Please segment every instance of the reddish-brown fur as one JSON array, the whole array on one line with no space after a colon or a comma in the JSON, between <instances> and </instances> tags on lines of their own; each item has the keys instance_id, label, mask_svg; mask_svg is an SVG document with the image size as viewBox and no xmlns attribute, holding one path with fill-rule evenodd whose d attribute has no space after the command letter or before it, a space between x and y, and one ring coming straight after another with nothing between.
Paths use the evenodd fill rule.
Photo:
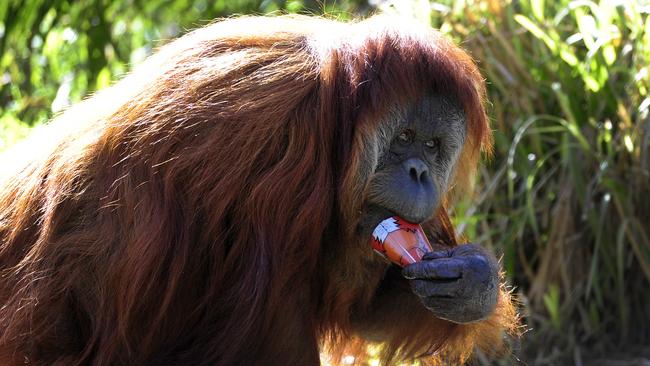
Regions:
<instances>
[{"instance_id":1,"label":"reddish-brown fur","mask_svg":"<svg viewBox=\"0 0 650 366\"><path fill-rule=\"evenodd\" d=\"M349 24L307 17L229 19L198 30L166 46L119 83L70 109L22 146L4 154L0 192L0 363L46 365L171 365L318 364L319 345L330 350L361 349L365 341L354 337L371 327L386 328L385 359L414 357L437 350L427 361L465 360L476 346L488 352L500 347L504 331L512 331L517 319L507 292L503 291L497 310L489 319L469 325L456 325L437 319L417 303L395 300L397 313L357 327L351 314L372 315L371 302L388 265L372 253L366 238L356 238L354 230L376 156L368 152L379 150L378 126L389 107L414 101L426 91L441 91L462 101L468 124L468 139L456 170L454 187L446 199L450 201L468 186L482 148L490 148L490 134L483 104L484 84L470 57L435 31L380 17ZM437 219L427 225L431 235L453 246L454 234L443 207Z\"/></svg>"}]
</instances>

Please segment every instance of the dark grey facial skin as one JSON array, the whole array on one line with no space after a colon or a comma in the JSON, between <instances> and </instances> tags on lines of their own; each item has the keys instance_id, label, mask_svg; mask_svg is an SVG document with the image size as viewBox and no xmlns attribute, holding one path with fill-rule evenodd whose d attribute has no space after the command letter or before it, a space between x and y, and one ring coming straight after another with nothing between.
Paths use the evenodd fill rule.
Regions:
<instances>
[{"instance_id":1,"label":"dark grey facial skin","mask_svg":"<svg viewBox=\"0 0 650 366\"><path fill-rule=\"evenodd\" d=\"M371 180L361 225L364 232L376 226L382 219L393 215L397 215L411 222L420 223L429 219L433 216L441 198L446 191L456 162L464 144L466 135L465 117L462 108L454 101L448 97L434 94L425 96L416 103L405 108L395 108L384 123L391 127L383 129L391 131L387 137L391 140L386 142L387 149L380 154L377 167Z\"/></svg>"},{"instance_id":2,"label":"dark grey facial skin","mask_svg":"<svg viewBox=\"0 0 650 366\"><path fill-rule=\"evenodd\" d=\"M440 203L440 199L448 189L450 179L466 138L466 125L464 113L457 103L443 95L427 95L413 105L403 109L395 108L380 127L377 166L370 180L369 194L363 208L359 230L362 237L369 237L376 226L385 218L396 215L415 223L420 223L433 217ZM420 302L437 317L457 323L471 323L488 317L495 309L499 291L499 263L492 253L476 244L463 244L454 247L425 254L422 261L404 267L401 273L402 280L406 279ZM386 277L389 281L395 277L394 271L387 271Z\"/></svg>"}]
</instances>

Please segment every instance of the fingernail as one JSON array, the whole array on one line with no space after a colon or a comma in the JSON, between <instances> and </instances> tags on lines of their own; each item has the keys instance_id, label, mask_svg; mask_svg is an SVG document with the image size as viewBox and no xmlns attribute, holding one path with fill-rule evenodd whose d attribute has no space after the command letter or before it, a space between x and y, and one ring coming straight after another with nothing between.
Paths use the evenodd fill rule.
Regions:
<instances>
[{"instance_id":1,"label":"fingernail","mask_svg":"<svg viewBox=\"0 0 650 366\"><path fill-rule=\"evenodd\" d=\"M408 272L404 270L405 271L402 271L403 278L404 276L405 278L411 280L409 279L414 279L414 277L408 273Z\"/></svg>"},{"instance_id":2,"label":"fingernail","mask_svg":"<svg viewBox=\"0 0 650 366\"><path fill-rule=\"evenodd\" d=\"M423 259L432 259L445 258L450 257L449 252L448 250L444 250L442 251L428 252L423 255Z\"/></svg>"}]
</instances>

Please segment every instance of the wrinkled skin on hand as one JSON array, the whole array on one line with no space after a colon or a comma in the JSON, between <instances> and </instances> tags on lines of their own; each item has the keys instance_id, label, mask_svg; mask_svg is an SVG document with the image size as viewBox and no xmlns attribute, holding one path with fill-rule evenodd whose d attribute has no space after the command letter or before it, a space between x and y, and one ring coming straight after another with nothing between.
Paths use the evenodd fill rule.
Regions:
<instances>
[{"instance_id":1,"label":"wrinkled skin on hand","mask_svg":"<svg viewBox=\"0 0 650 366\"><path fill-rule=\"evenodd\" d=\"M487 250L476 244L464 244L446 250L432 252L425 254L422 261L408 266L403 269L402 273L409 281L413 292L419 296L424 306L432 312L436 317L458 323L468 323L484 319L494 311L497 301L499 289L499 267L497 259Z\"/></svg>"}]
</instances>

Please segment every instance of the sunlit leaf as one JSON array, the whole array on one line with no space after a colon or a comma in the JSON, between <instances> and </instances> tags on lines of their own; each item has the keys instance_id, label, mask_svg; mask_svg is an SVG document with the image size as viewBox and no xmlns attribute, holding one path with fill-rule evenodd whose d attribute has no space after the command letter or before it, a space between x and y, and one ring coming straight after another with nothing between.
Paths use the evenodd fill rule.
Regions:
<instances>
[{"instance_id":1,"label":"sunlit leaf","mask_svg":"<svg viewBox=\"0 0 650 366\"><path fill-rule=\"evenodd\" d=\"M579 62L576 56L567 48L563 48L560 52L560 55L563 60L568 64L572 66L576 66Z\"/></svg>"},{"instance_id":2,"label":"sunlit leaf","mask_svg":"<svg viewBox=\"0 0 650 366\"><path fill-rule=\"evenodd\" d=\"M535 18L539 21L543 21L545 20L544 11L545 4L545 0L531 0L531 2L532 12Z\"/></svg>"},{"instance_id":3,"label":"sunlit leaf","mask_svg":"<svg viewBox=\"0 0 650 366\"><path fill-rule=\"evenodd\" d=\"M96 89L101 89L106 87L110 85L111 81L111 73L108 67L103 67L105 68L102 68L97 77L96 82Z\"/></svg>"},{"instance_id":4,"label":"sunlit leaf","mask_svg":"<svg viewBox=\"0 0 650 366\"><path fill-rule=\"evenodd\" d=\"M528 18L520 14L514 16L515 21L516 21L527 30L537 38L541 40L546 44L548 48L554 51L558 48L554 40L545 33L540 27L535 24Z\"/></svg>"},{"instance_id":5,"label":"sunlit leaf","mask_svg":"<svg viewBox=\"0 0 650 366\"><path fill-rule=\"evenodd\" d=\"M617 55L616 51L613 45L610 44L603 46L602 53L605 61L607 65L612 65L616 61Z\"/></svg>"}]
</instances>

